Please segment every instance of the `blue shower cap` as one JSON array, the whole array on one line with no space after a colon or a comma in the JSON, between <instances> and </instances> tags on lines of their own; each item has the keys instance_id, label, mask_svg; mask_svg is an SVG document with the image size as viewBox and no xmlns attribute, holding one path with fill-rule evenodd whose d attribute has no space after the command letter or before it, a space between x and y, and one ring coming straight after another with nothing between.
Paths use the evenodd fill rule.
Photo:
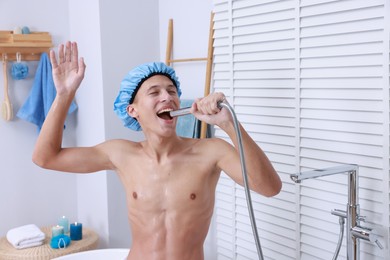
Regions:
<instances>
[{"instance_id":1,"label":"blue shower cap","mask_svg":"<svg viewBox=\"0 0 390 260\"><path fill-rule=\"evenodd\" d=\"M169 78L177 88L178 95L180 98L181 94L180 83L173 69L164 63L160 62L152 62L143 64L136 67L129 72L122 81L120 85L120 90L118 95L114 103L114 111L122 121L124 126L136 131L142 131L141 127L138 121L127 113L127 108L129 104L132 104L139 88L145 80L155 75L163 75Z\"/></svg>"}]
</instances>

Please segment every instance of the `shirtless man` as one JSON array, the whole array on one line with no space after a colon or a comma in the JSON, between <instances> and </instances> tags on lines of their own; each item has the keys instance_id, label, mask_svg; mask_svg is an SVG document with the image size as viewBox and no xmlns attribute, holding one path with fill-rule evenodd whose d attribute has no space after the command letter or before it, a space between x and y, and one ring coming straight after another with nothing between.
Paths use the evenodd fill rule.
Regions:
<instances>
[{"instance_id":1,"label":"shirtless man","mask_svg":"<svg viewBox=\"0 0 390 260\"><path fill-rule=\"evenodd\" d=\"M127 259L142 259L197 260L204 259L203 246L213 212L216 186L222 170L238 184L243 184L238 150L224 140L216 138L202 139L192 139L179 137L176 133L176 118L172 119L160 112L178 109L180 105L179 98L180 90L179 83L172 69L160 63L145 65L136 73L130 72L121 85L121 90L115 103L115 110L127 127L137 130L142 129L146 139L140 143L127 140L110 140L91 147L82 147L62 148L63 127L68 109L84 76L85 66L83 59L78 57L78 51L76 43L67 42L65 46L59 46L59 61L52 50L50 56L57 95L41 130L33 154L33 161L41 167L65 172L88 173L105 170L112 170L116 171L126 191L129 222L131 226L133 242ZM241 126L250 189L265 196L274 196L281 190L281 181L267 157ZM196 100L191 109L192 114L197 118L209 124L216 125L226 132L237 148L237 142L233 123L229 111L217 108L217 102L224 99L223 93L215 93L203 98ZM139 73L146 73L139 82L134 83L134 78L140 77Z\"/></svg>"}]
</instances>

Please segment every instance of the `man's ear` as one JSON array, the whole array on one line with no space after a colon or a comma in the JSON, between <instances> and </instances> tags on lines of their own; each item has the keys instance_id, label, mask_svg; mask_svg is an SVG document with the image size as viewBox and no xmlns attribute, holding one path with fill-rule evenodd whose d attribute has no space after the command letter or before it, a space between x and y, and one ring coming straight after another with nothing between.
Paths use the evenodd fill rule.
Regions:
<instances>
[{"instance_id":1,"label":"man's ear","mask_svg":"<svg viewBox=\"0 0 390 260\"><path fill-rule=\"evenodd\" d=\"M129 104L126 109L128 114L132 117L137 119L138 115L136 108L131 104Z\"/></svg>"}]
</instances>

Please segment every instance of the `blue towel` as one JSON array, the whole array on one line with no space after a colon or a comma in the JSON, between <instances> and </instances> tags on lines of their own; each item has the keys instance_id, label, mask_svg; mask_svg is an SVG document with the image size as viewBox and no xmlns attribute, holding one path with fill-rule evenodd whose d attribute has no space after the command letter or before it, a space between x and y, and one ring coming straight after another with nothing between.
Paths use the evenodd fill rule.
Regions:
<instances>
[{"instance_id":1,"label":"blue towel","mask_svg":"<svg viewBox=\"0 0 390 260\"><path fill-rule=\"evenodd\" d=\"M191 114L187 115L181 116L178 119L176 129L177 134L182 137L193 138L200 138L201 122L197 119ZM195 100L189 100L183 99L180 104L181 108L190 107L194 101Z\"/></svg>"},{"instance_id":2,"label":"blue towel","mask_svg":"<svg viewBox=\"0 0 390 260\"><path fill-rule=\"evenodd\" d=\"M23 105L19 110L17 114L18 117L34 124L38 126L38 132L39 132L48 113L56 95L56 91L52 75L52 67L49 59L47 53L42 53L36 73L33 85L28 98ZM73 113L77 108L76 104L73 100L69 109L68 114Z\"/></svg>"}]
</instances>

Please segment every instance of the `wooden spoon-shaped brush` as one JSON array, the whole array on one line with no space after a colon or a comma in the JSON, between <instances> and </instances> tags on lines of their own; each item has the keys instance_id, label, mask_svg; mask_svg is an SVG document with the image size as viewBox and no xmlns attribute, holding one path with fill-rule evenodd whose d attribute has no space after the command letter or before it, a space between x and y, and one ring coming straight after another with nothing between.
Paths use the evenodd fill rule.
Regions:
<instances>
[{"instance_id":1,"label":"wooden spoon-shaped brush","mask_svg":"<svg viewBox=\"0 0 390 260\"><path fill-rule=\"evenodd\" d=\"M9 98L8 91L8 80L7 65L7 61L6 57L3 56L3 66L4 86L4 100L2 104L2 116L4 120L9 121L13 118L13 112L12 105Z\"/></svg>"}]
</instances>

